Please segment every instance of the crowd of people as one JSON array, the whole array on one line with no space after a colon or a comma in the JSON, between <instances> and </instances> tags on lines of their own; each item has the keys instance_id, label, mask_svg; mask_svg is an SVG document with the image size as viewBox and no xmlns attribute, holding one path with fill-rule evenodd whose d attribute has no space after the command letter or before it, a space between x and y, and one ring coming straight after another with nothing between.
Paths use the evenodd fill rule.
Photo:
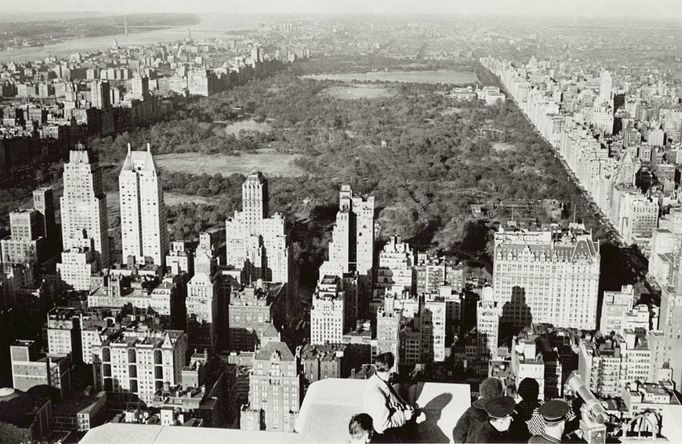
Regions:
<instances>
[{"instance_id":1,"label":"crowd of people","mask_svg":"<svg viewBox=\"0 0 682 444\"><path fill-rule=\"evenodd\" d=\"M539 399L539 384L529 377L521 381L516 390L521 400L517 403L513 397L507 395L501 381L496 378L488 378L479 385L479 398L462 414L452 432L452 440L456 443L546 443L576 442L575 432L578 420L571 406L563 400L553 400L542 403ZM391 383L391 371L394 365L394 356L390 353L383 353L375 357L375 373L367 382L363 395L363 408L365 412L354 415L349 422L350 442L359 444L376 443L405 443L418 441L417 426L425 420L425 413L407 403Z\"/></svg>"}]
</instances>

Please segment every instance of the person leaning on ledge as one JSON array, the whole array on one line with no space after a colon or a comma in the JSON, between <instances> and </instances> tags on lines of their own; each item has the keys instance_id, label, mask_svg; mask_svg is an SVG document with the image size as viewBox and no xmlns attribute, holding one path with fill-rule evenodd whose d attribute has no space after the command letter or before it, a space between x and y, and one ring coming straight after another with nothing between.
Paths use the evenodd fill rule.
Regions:
<instances>
[{"instance_id":1,"label":"person leaning on ledge","mask_svg":"<svg viewBox=\"0 0 682 444\"><path fill-rule=\"evenodd\" d=\"M367 380L363 394L363 410L372 417L374 428L377 434L374 439L378 442L407 442L414 441L414 435L416 427L416 420L420 416L397 392L391 385L389 380L394 363L394 356L390 352L377 355L374 362L375 374Z\"/></svg>"}]
</instances>

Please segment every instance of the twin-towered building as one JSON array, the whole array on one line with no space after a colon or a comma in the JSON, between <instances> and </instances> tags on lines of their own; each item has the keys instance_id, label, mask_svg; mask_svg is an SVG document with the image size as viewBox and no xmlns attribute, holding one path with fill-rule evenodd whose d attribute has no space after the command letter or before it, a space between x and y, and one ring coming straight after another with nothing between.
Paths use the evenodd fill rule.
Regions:
<instances>
[{"instance_id":1,"label":"twin-towered building","mask_svg":"<svg viewBox=\"0 0 682 444\"><path fill-rule=\"evenodd\" d=\"M106 197L102 185L102 173L94 153L79 143L70 153L69 160L64 167L64 193L60 200L61 208L63 248L62 258L58 266L58 272L64 284L75 290L88 290L86 283L93 271L108 267L112 264L108 226ZM119 177L122 251L123 261L130 264L129 259L138 265L153 264L163 267L168 248L165 207L157 170L148 143L146 151L131 151L130 146Z\"/></svg>"}]
</instances>

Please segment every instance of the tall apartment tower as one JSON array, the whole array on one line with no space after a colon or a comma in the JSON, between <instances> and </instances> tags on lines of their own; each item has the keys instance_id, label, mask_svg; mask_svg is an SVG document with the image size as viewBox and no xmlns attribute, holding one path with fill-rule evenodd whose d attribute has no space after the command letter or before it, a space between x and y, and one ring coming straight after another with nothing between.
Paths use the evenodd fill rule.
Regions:
<instances>
[{"instance_id":1,"label":"tall apartment tower","mask_svg":"<svg viewBox=\"0 0 682 444\"><path fill-rule=\"evenodd\" d=\"M534 232L501 230L495 234L493 269L494 299L503 309L503 323L512 324L515 329L535 323L550 323L556 326L592 330L597 326L598 285L600 272L600 258L599 245L592 240L592 234L579 225L573 225L567 230L555 229Z\"/></svg>"},{"instance_id":2,"label":"tall apartment tower","mask_svg":"<svg viewBox=\"0 0 682 444\"><path fill-rule=\"evenodd\" d=\"M392 236L379 254L379 262L377 272L377 278L376 287L400 295L405 291L412 295L415 285L415 255L413 250L406 242L402 242L400 236Z\"/></svg>"},{"instance_id":3,"label":"tall apartment tower","mask_svg":"<svg viewBox=\"0 0 682 444\"><path fill-rule=\"evenodd\" d=\"M96 158L93 153L78 143L75 148L70 151L69 161L64 166L63 184L64 188L62 197L60 197L63 250L68 251L74 248L89 248L94 244L94 251L99 267L108 267L110 260L106 196L103 191L101 172Z\"/></svg>"},{"instance_id":4,"label":"tall apartment tower","mask_svg":"<svg viewBox=\"0 0 682 444\"><path fill-rule=\"evenodd\" d=\"M93 80L90 85L91 95L91 104L93 108L103 109L107 109L111 107L111 99L110 86L108 82L104 82L97 80Z\"/></svg>"},{"instance_id":5,"label":"tall apartment tower","mask_svg":"<svg viewBox=\"0 0 682 444\"><path fill-rule=\"evenodd\" d=\"M602 101L606 101L610 100L611 95L613 88L613 82L612 77L609 71L602 71L600 74L600 81L599 96Z\"/></svg>"},{"instance_id":6,"label":"tall apartment tower","mask_svg":"<svg viewBox=\"0 0 682 444\"><path fill-rule=\"evenodd\" d=\"M342 185L339 195L339 209L332 235L332 240L329 244L329 259L321 266L325 273L332 273L341 277L343 273L357 271L361 277L372 276L374 256L374 197L354 196L350 185Z\"/></svg>"},{"instance_id":7,"label":"tall apartment tower","mask_svg":"<svg viewBox=\"0 0 682 444\"><path fill-rule=\"evenodd\" d=\"M226 219L226 241L227 265L243 270L243 278L249 282L261 279L265 281L284 283L288 282L289 264L289 252L285 230L285 220L278 212L271 217L267 217L268 212L267 195L268 190L267 181L261 172L252 172L242 186L242 211L235 212L234 217Z\"/></svg>"},{"instance_id":8,"label":"tall apartment tower","mask_svg":"<svg viewBox=\"0 0 682 444\"><path fill-rule=\"evenodd\" d=\"M216 263L214 258L210 234L201 232L199 244L196 250L194 259L195 271L187 286L186 308L187 312L187 330L190 349L207 350L212 354L217 351L217 341L216 326L219 302L218 298L219 286Z\"/></svg>"},{"instance_id":9,"label":"tall apartment tower","mask_svg":"<svg viewBox=\"0 0 682 444\"><path fill-rule=\"evenodd\" d=\"M260 222L268 215L267 206L267 202L268 188L267 181L261 172L255 172L248 176L242 186L242 209L245 221L249 229L249 234L257 234Z\"/></svg>"},{"instance_id":10,"label":"tall apartment tower","mask_svg":"<svg viewBox=\"0 0 682 444\"><path fill-rule=\"evenodd\" d=\"M147 144L147 151L132 151L128 144L128 152L119 176L120 208L121 221L122 251L124 263L130 256L134 257L136 262L143 263L150 261L155 265L164 266L168 249L166 219L166 211L157 169L150 150L151 145Z\"/></svg>"},{"instance_id":11,"label":"tall apartment tower","mask_svg":"<svg viewBox=\"0 0 682 444\"><path fill-rule=\"evenodd\" d=\"M487 368L489 360L497 358L497 352L499 333L499 326L502 310L494 300L494 295L491 287L485 287L482 292L482 296L477 305L476 320L477 324L477 361L478 365Z\"/></svg>"},{"instance_id":12,"label":"tall apartment tower","mask_svg":"<svg viewBox=\"0 0 682 444\"><path fill-rule=\"evenodd\" d=\"M46 239L48 243L48 249L50 253L53 253L57 238L57 228L55 220L55 210L53 189L50 187L41 187L33 191L33 209L41 214L43 223L43 235Z\"/></svg>"},{"instance_id":13,"label":"tall apartment tower","mask_svg":"<svg viewBox=\"0 0 682 444\"><path fill-rule=\"evenodd\" d=\"M400 362L400 333L402 318L402 310L395 307L395 298L391 295L387 295L384 299L384 306L377 309L377 347L376 354L390 352L394 354L396 364Z\"/></svg>"},{"instance_id":14,"label":"tall apartment tower","mask_svg":"<svg viewBox=\"0 0 682 444\"><path fill-rule=\"evenodd\" d=\"M332 344L341 343L344 331L344 295L341 284L341 280L338 276L328 275L321 279L313 295L312 307L310 311L311 339L311 344L323 344L328 343Z\"/></svg>"}]
</instances>

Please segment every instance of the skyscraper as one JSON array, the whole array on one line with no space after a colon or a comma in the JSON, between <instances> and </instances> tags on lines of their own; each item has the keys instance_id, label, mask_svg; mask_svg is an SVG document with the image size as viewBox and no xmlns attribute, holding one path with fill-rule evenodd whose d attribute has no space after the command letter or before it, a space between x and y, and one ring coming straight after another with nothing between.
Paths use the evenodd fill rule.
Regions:
<instances>
[{"instance_id":1,"label":"skyscraper","mask_svg":"<svg viewBox=\"0 0 682 444\"><path fill-rule=\"evenodd\" d=\"M600 100L605 101L610 101L611 95L613 88L613 81L611 75L609 71L602 71L600 74L600 81L599 96Z\"/></svg>"},{"instance_id":2,"label":"skyscraper","mask_svg":"<svg viewBox=\"0 0 682 444\"><path fill-rule=\"evenodd\" d=\"M402 242L400 237L392 236L384 247L379 256L379 266L377 272L377 278L376 287L384 289L388 292L390 292L400 295L405 291L413 293L415 279L414 278L415 255L413 250L406 242Z\"/></svg>"},{"instance_id":3,"label":"skyscraper","mask_svg":"<svg viewBox=\"0 0 682 444\"><path fill-rule=\"evenodd\" d=\"M60 200L61 209L62 238L64 251L68 251L74 248L90 248L94 243L94 251L99 267L107 267L109 263L109 246L106 196L103 191L101 173L97 160L93 153L79 143L70 153L69 162L65 163L63 180L64 184L63 195Z\"/></svg>"},{"instance_id":4,"label":"skyscraper","mask_svg":"<svg viewBox=\"0 0 682 444\"><path fill-rule=\"evenodd\" d=\"M91 81L91 104L93 108L103 109L107 109L111 107L110 92L110 86L108 82L104 82L97 80Z\"/></svg>"},{"instance_id":5,"label":"skyscraper","mask_svg":"<svg viewBox=\"0 0 682 444\"><path fill-rule=\"evenodd\" d=\"M400 363L400 327L402 319L402 313L401 309L395 307L395 298L391 295L384 297L384 306L377 309L377 354L388 352L393 353L396 363Z\"/></svg>"},{"instance_id":6,"label":"skyscraper","mask_svg":"<svg viewBox=\"0 0 682 444\"><path fill-rule=\"evenodd\" d=\"M128 152L119 176L121 227L123 261L132 256L138 264L150 261L155 265L164 266L168 249L166 219L166 211L157 169L148 145L146 151L131 151L128 144Z\"/></svg>"},{"instance_id":7,"label":"skyscraper","mask_svg":"<svg viewBox=\"0 0 682 444\"><path fill-rule=\"evenodd\" d=\"M489 360L497 358L497 352L499 332L499 323L502 310L494 300L493 291L491 287L485 287L482 292L482 296L477 305L476 319L477 323L477 364L486 368Z\"/></svg>"},{"instance_id":8,"label":"skyscraper","mask_svg":"<svg viewBox=\"0 0 682 444\"><path fill-rule=\"evenodd\" d=\"M218 318L219 296L219 286L217 270L212 248L210 234L201 232L199 244L195 252L195 273L187 285L186 307L187 311L187 330L190 349L207 350L212 354L216 351L218 336L216 332Z\"/></svg>"},{"instance_id":9,"label":"skyscraper","mask_svg":"<svg viewBox=\"0 0 682 444\"><path fill-rule=\"evenodd\" d=\"M270 217L266 217L268 213L267 196L267 182L261 172L254 172L248 176L242 187L242 211L236 211L234 217L226 219L226 241L227 265L244 270L243 277L249 281L260 279L271 282L288 283L288 272L289 250L287 246L287 239L284 230L284 218L278 213Z\"/></svg>"},{"instance_id":10,"label":"skyscraper","mask_svg":"<svg viewBox=\"0 0 682 444\"><path fill-rule=\"evenodd\" d=\"M33 190L33 204L34 210L39 212L42 216L43 228L43 235L47 241L47 247L50 254L54 253L54 248L56 244L57 238L55 216L55 211L53 189L50 187L44 187Z\"/></svg>"},{"instance_id":11,"label":"skyscraper","mask_svg":"<svg viewBox=\"0 0 682 444\"><path fill-rule=\"evenodd\" d=\"M332 240L329 244L329 259L321 267L321 274L335 274L340 277L346 272L357 271L361 277L372 276L374 255L374 197L353 196L352 188L348 185L342 185L339 195L339 207L332 235Z\"/></svg>"}]
</instances>

